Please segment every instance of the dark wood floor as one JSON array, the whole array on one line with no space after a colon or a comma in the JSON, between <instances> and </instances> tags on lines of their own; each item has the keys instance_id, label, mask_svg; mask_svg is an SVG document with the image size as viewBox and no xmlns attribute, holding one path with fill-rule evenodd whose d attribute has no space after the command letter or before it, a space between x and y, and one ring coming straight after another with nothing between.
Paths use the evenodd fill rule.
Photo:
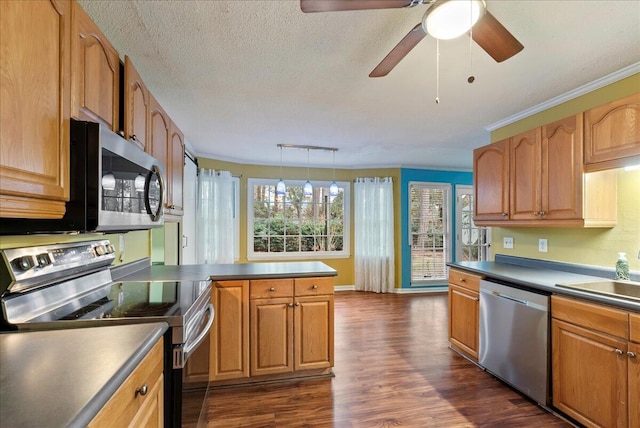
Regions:
<instances>
[{"instance_id":1,"label":"dark wood floor","mask_svg":"<svg viewBox=\"0 0 640 428\"><path fill-rule=\"evenodd\" d=\"M447 296L443 294L386 295L358 292L339 292L335 299L335 378L310 380L213 390L210 396L209 427L477 427L571 427L566 422L552 415L448 348L447 335Z\"/></svg>"}]
</instances>

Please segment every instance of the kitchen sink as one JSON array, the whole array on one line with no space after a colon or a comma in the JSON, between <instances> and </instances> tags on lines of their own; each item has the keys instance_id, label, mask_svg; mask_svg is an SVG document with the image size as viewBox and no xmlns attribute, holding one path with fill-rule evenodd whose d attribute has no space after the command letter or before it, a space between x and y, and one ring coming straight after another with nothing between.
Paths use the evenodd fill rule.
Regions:
<instances>
[{"instance_id":1,"label":"kitchen sink","mask_svg":"<svg viewBox=\"0 0 640 428\"><path fill-rule=\"evenodd\" d=\"M557 284L558 287L568 288L605 295L618 298L640 301L640 282L616 280L597 280L586 282Z\"/></svg>"}]
</instances>

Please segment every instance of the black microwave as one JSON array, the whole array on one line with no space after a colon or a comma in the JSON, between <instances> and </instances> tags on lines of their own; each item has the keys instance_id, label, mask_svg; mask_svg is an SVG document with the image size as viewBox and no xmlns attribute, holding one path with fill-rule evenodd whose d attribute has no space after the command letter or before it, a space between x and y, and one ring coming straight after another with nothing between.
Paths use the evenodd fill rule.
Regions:
<instances>
[{"instance_id":1,"label":"black microwave","mask_svg":"<svg viewBox=\"0 0 640 428\"><path fill-rule=\"evenodd\" d=\"M91 232L120 232L153 228L163 226L164 166L150 155L101 124L90 122L72 120L70 132L70 199L66 204L66 211L64 217L58 220L5 218L0 220L0 235L10 235L40 233Z\"/></svg>"}]
</instances>

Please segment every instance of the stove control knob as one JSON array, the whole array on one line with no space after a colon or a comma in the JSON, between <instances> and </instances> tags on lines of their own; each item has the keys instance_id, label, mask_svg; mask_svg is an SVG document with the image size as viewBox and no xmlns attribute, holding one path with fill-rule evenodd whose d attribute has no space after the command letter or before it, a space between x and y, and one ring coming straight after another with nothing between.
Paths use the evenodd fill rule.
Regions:
<instances>
[{"instance_id":1,"label":"stove control knob","mask_svg":"<svg viewBox=\"0 0 640 428\"><path fill-rule=\"evenodd\" d=\"M48 253L37 254L36 258L38 265L41 268L46 266L52 264L51 258L50 257Z\"/></svg>"},{"instance_id":2,"label":"stove control knob","mask_svg":"<svg viewBox=\"0 0 640 428\"><path fill-rule=\"evenodd\" d=\"M27 255L15 259L12 261L12 265L18 270L27 271L35 266L33 256L29 255Z\"/></svg>"},{"instance_id":3,"label":"stove control knob","mask_svg":"<svg viewBox=\"0 0 640 428\"><path fill-rule=\"evenodd\" d=\"M106 252L105 246L103 245L98 245L95 247L95 251L96 255L101 256L105 254Z\"/></svg>"},{"instance_id":4,"label":"stove control knob","mask_svg":"<svg viewBox=\"0 0 640 428\"><path fill-rule=\"evenodd\" d=\"M111 254L115 252L115 249L113 245L111 244L107 244L106 247L106 252L107 254Z\"/></svg>"}]
</instances>

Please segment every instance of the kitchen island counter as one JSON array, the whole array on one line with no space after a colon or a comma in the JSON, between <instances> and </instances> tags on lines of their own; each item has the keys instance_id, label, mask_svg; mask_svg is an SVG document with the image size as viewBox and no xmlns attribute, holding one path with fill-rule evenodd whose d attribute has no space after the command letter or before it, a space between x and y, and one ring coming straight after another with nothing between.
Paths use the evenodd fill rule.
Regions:
<instances>
[{"instance_id":1,"label":"kitchen island counter","mask_svg":"<svg viewBox=\"0 0 640 428\"><path fill-rule=\"evenodd\" d=\"M315 261L305 261L301 262L278 262L256 263L222 264L176 265L162 265L144 266L140 269L127 273L123 276L114 274L114 279L125 281L191 281L208 280L216 281L289 278L330 277L337 275L337 271L321 262Z\"/></svg>"},{"instance_id":2,"label":"kitchen island counter","mask_svg":"<svg viewBox=\"0 0 640 428\"><path fill-rule=\"evenodd\" d=\"M147 354L168 328L166 323L147 323L145 324L123 325L89 328L20 332L7 332L0 334L0 427L86 426L90 422Z\"/></svg>"},{"instance_id":3,"label":"kitchen island counter","mask_svg":"<svg viewBox=\"0 0 640 428\"><path fill-rule=\"evenodd\" d=\"M589 300L597 303L601 303L640 312L640 301L614 297L561 287L556 284L596 281L606 278L612 279L616 275L613 271L608 269L588 266L500 255L496 255L495 262L457 262L447 263L450 267L476 273L484 276L490 280L502 281L512 285ZM633 274L632 279L637 280L636 274Z\"/></svg>"}]
</instances>

